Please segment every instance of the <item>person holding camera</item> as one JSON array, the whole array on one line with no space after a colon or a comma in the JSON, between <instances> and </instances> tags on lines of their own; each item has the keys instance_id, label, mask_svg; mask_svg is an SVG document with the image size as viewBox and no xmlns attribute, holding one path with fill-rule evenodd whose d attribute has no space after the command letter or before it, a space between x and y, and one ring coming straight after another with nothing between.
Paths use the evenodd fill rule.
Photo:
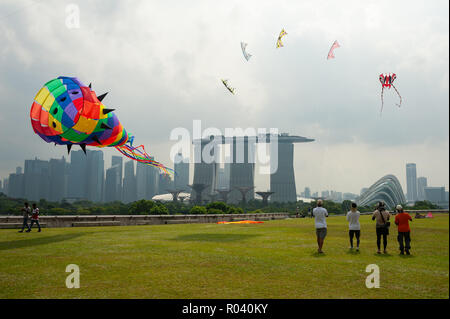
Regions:
<instances>
[{"instance_id":1,"label":"person holding camera","mask_svg":"<svg viewBox=\"0 0 450 319\"><path fill-rule=\"evenodd\" d=\"M389 212L385 208L384 202L379 202L376 209L373 213L372 220L376 220L376 229L378 254L381 254L381 248L380 250L381 242L381 237L383 237L383 253L387 255L387 237L389 234L390 221L389 223L390 216Z\"/></svg>"}]
</instances>

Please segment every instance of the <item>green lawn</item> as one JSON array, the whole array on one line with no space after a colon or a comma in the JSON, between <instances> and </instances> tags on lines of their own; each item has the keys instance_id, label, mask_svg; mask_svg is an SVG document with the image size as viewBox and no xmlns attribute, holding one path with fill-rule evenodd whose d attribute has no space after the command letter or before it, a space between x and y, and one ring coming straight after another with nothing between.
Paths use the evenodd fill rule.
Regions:
<instances>
[{"instance_id":1,"label":"green lawn","mask_svg":"<svg viewBox=\"0 0 450 319\"><path fill-rule=\"evenodd\" d=\"M40 233L19 233L15 230L0 230L0 298L227 298L449 298L449 215L437 215L432 219L415 220L412 224L412 256L399 256L395 224L391 229L388 247L389 255L376 255L375 226L368 216L361 217L362 237L361 249L359 253L349 251L347 224L344 217L328 217L328 235L325 240L324 255L317 255L313 219L290 219L251 225L234 225L200 224L83 228L49 228ZM78 264L81 272L81 289L68 289L65 285L66 275L65 269L68 264ZM380 289L368 289L365 285L367 264L377 264L380 268Z\"/></svg>"}]
</instances>

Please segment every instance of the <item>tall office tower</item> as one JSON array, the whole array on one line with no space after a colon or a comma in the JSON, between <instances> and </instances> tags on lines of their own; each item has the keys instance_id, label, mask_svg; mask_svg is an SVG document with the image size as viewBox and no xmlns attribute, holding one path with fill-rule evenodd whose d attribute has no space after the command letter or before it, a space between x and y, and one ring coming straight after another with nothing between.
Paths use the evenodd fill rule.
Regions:
<instances>
[{"instance_id":1,"label":"tall office tower","mask_svg":"<svg viewBox=\"0 0 450 319\"><path fill-rule=\"evenodd\" d=\"M425 177L419 177L417 180L417 199L421 201L424 201L425 199L425 187L427 187L427 178Z\"/></svg>"},{"instance_id":2,"label":"tall office tower","mask_svg":"<svg viewBox=\"0 0 450 319\"><path fill-rule=\"evenodd\" d=\"M18 166L17 168L16 166L16 174L22 174L22 167Z\"/></svg>"},{"instance_id":3,"label":"tall office tower","mask_svg":"<svg viewBox=\"0 0 450 319\"><path fill-rule=\"evenodd\" d=\"M87 185L86 184L87 192L87 200L95 202L99 202L103 201L104 197L104 165L103 152L99 150L95 151L89 150L86 155L87 163L87 175L86 179Z\"/></svg>"},{"instance_id":4,"label":"tall office tower","mask_svg":"<svg viewBox=\"0 0 450 319\"><path fill-rule=\"evenodd\" d=\"M175 156L174 171L175 171L174 182L174 189L177 190L181 190L188 191L189 189L188 185L189 183L189 158L183 158L183 154L179 153Z\"/></svg>"},{"instance_id":5,"label":"tall office tower","mask_svg":"<svg viewBox=\"0 0 450 319\"><path fill-rule=\"evenodd\" d=\"M116 165L106 170L105 182L104 191L104 201L107 202L112 202L118 200L119 195L118 192L119 191L117 186L119 177L119 167Z\"/></svg>"},{"instance_id":6,"label":"tall office tower","mask_svg":"<svg viewBox=\"0 0 450 319\"><path fill-rule=\"evenodd\" d=\"M137 197L136 190L137 185L136 182L136 177L134 171L134 162L135 161L131 160L129 161L124 163L124 169L123 190L123 202L128 203L136 201Z\"/></svg>"},{"instance_id":7,"label":"tall office tower","mask_svg":"<svg viewBox=\"0 0 450 319\"><path fill-rule=\"evenodd\" d=\"M123 191L122 185L123 179L123 157L121 156L112 156L112 167L117 167L116 172L117 174L116 181L115 200L120 201L122 201Z\"/></svg>"},{"instance_id":8,"label":"tall office tower","mask_svg":"<svg viewBox=\"0 0 450 319\"><path fill-rule=\"evenodd\" d=\"M4 178L3 183L3 190L4 194L8 194L9 184L9 182L8 178Z\"/></svg>"},{"instance_id":9,"label":"tall office tower","mask_svg":"<svg viewBox=\"0 0 450 319\"><path fill-rule=\"evenodd\" d=\"M311 191L309 187L305 187L304 193L304 197L306 198L310 198L311 196Z\"/></svg>"},{"instance_id":10,"label":"tall office tower","mask_svg":"<svg viewBox=\"0 0 450 319\"><path fill-rule=\"evenodd\" d=\"M38 201L41 199L49 199L49 161L38 160L36 157L34 160L25 160L24 179L24 197L29 200L34 201Z\"/></svg>"},{"instance_id":11,"label":"tall office tower","mask_svg":"<svg viewBox=\"0 0 450 319\"><path fill-rule=\"evenodd\" d=\"M255 157L255 141L250 140L247 136L243 137L233 137L231 145L232 161L230 167L230 192L228 195L228 202L235 204L239 204L244 198L246 201L254 199L254 195ZM245 195L241 192L245 190Z\"/></svg>"},{"instance_id":12,"label":"tall office tower","mask_svg":"<svg viewBox=\"0 0 450 319\"><path fill-rule=\"evenodd\" d=\"M316 197L315 198L319 197L319 192L314 192L312 195L312 197Z\"/></svg>"},{"instance_id":13,"label":"tall office tower","mask_svg":"<svg viewBox=\"0 0 450 319\"><path fill-rule=\"evenodd\" d=\"M327 189L327 191L322 191L321 194L322 199L328 199L330 197L330 193Z\"/></svg>"},{"instance_id":14,"label":"tall office tower","mask_svg":"<svg viewBox=\"0 0 450 319\"><path fill-rule=\"evenodd\" d=\"M49 188L49 201L60 201L67 196L67 188L66 190L67 183L66 166L66 162L64 157L61 159L50 159L49 164L50 183Z\"/></svg>"},{"instance_id":15,"label":"tall office tower","mask_svg":"<svg viewBox=\"0 0 450 319\"><path fill-rule=\"evenodd\" d=\"M69 170L68 177L68 197L72 198L87 199L87 160L86 155L82 150L76 151L72 150L71 153L71 157Z\"/></svg>"},{"instance_id":16,"label":"tall office tower","mask_svg":"<svg viewBox=\"0 0 450 319\"><path fill-rule=\"evenodd\" d=\"M311 139L299 136L291 136L285 132L278 135L278 156L276 157L271 155L271 165L275 166L271 169L276 172L270 175L270 190L274 192L270 200L272 202L297 202L297 196L293 161L294 155L294 143L302 143L315 141ZM278 163L275 162L276 159Z\"/></svg>"},{"instance_id":17,"label":"tall office tower","mask_svg":"<svg viewBox=\"0 0 450 319\"><path fill-rule=\"evenodd\" d=\"M5 193L3 189L3 184L1 179L0 182L0 193L4 193L5 195L6 191Z\"/></svg>"},{"instance_id":18,"label":"tall office tower","mask_svg":"<svg viewBox=\"0 0 450 319\"><path fill-rule=\"evenodd\" d=\"M425 187L424 192L425 190L425 196L426 200L432 202L430 203L436 204L440 206L446 201L446 194L445 187Z\"/></svg>"},{"instance_id":19,"label":"tall office tower","mask_svg":"<svg viewBox=\"0 0 450 319\"><path fill-rule=\"evenodd\" d=\"M158 194L165 194L170 193L171 190L174 190L174 182L168 174L160 173L159 176L159 187Z\"/></svg>"},{"instance_id":20,"label":"tall office tower","mask_svg":"<svg viewBox=\"0 0 450 319\"><path fill-rule=\"evenodd\" d=\"M406 169L407 189L407 199L408 201L413 202L417 200L417 183L416 164L414 163L407 163L406 165Z\"/></svg>"},{"instance_id":21,"label":"tall office tower","mask_svg":"<svg viewBox=\"0 0 450 319\"><path fill-rule=\"evenodd\" d=\"M137 190L136 192L137 196L137 200L143 199L150 200L152 199L152 197L158 194L159 182L159 169L142 163L137 163L136 168L136 176Z\"/></svg>"},{"instance_id":22,"label":"tall office tower","mask_svg":"<svg viewBox=\"0 0 450 319\"><path fill-rule=\"evenodd\" d=\"M7 195L12 198L24 198L24 174L18 173L11 173L9 176L9 185Z\"/></svg>"},{"instance_id":23,"label":"tall office tower","mask_svg":"<svg viewBox=\"0 0 450 319\"><path fill-rule=\"evenodd\" d=\"M218 164L216 160L216 154L214 154L214 144L212 141L209 145L207 144L211 142L208 140L203 140L199 141L194 141L194 170L193 185L206 185L206 187L201 187L202 191L199 198L207 199L210 194L215 193L217 178L217 170ZM207 158L206 161L204 156L202 156L206 145L210 148L209 154L206 150L204 155L208 155L212 158L211 159ZM199 189L201 188L194 187L193 191L191 193L191 198L198 198L195 192L195 188Z\"/></svg>"}]
</instances>

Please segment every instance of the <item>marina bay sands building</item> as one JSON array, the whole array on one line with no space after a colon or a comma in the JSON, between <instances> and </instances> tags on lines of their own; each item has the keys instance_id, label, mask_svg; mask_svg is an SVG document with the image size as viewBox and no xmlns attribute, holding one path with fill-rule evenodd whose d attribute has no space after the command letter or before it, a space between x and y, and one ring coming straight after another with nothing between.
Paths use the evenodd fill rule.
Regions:
<instances>
[{"instance_id":1,"label":"marina bay sands building","mask_svg":"<svg viewBox=\"0 0 450 319\"><path fill-rule=\"evenodd\" d=\"M311 142L315 140L299 136L291 136L285 132L276 136L268 134L262 137L238 136L229 137L221 136L214 136L209 139L205 139L194 141L195 147L199 148L196 153L197 155L204 152L212 156L217 155L212 153L214 150L213 143L222 144L230 144L231 156L229 183L230 187L227 202L237 204L242 201L254 199L255 189L254 181L255 177L255 151L256 143L271 143L270 149L277 152L276 156L270 155L271 160L270 191L274 193L269 201L276 202L294 202L297 200L293 160L294 150L294 143ZM200 159L196 158L194 168L194 184L203 184L208 186L202 192L203 199L216 192L218 188L217 182L218 178L218 159L206 163L203 157ZM272 147L274 143L277 147Z\"/></svg>"}]
</instances>

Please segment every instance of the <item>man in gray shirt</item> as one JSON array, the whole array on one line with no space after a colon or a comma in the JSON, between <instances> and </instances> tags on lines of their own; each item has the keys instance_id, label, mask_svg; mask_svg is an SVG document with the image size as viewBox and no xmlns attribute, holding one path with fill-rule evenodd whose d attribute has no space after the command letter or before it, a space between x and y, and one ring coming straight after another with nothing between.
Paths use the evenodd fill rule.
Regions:
<instances>
[{"instance_id":1,"label":"man in gray shirt","mask_svg":"<svg viewBox=\"0 0 450 319\"><path fill-rule=\"evenodd\" d=\"M313 209L313 215L315 218L315 224L316 232L318 247L318 252L319 254L323 253L322 249L324 241L324 237L325 238L327 234L327 230L326 217L328 217L328 213L326 209L321 206L323 206L323 202L320 198L317 202L317 207Z\"/></svg>"},{"instance_id":2,"label":"man in gray shirt","mask_svg":"<svg viewBox=\"0 0 450 319\"><path fill-rule=\"evenodd\" d=\"M28 203L26 202L25 201L24 206L21 210L23 213L23 222L22 229L18 232L23 232L25 227L27 227L29 231L30 230L30 226L28 224L28 219L31 212L31 208L30 208Z\"/></svg>"}]
</instances>

